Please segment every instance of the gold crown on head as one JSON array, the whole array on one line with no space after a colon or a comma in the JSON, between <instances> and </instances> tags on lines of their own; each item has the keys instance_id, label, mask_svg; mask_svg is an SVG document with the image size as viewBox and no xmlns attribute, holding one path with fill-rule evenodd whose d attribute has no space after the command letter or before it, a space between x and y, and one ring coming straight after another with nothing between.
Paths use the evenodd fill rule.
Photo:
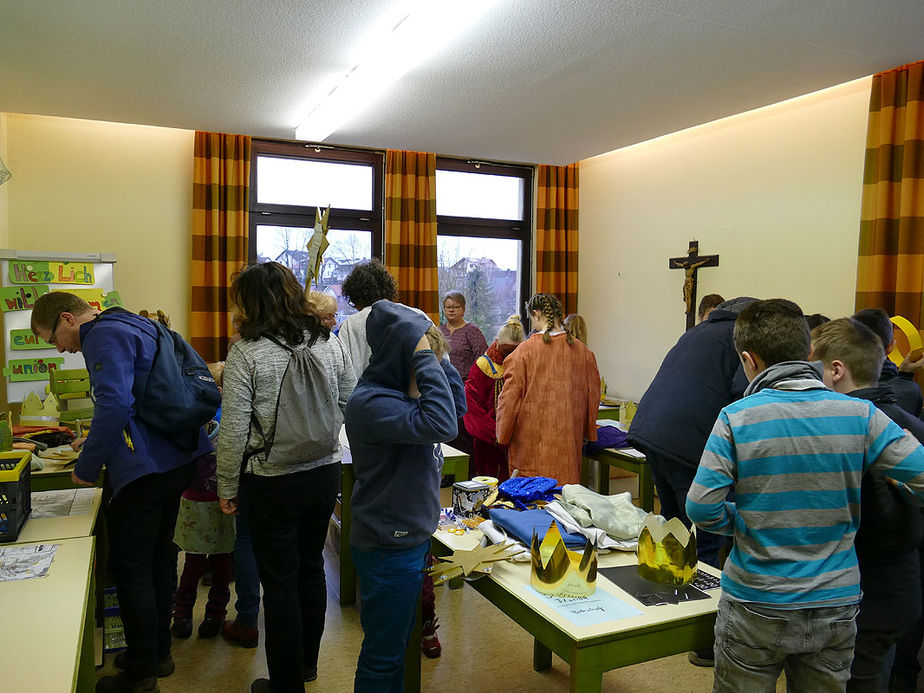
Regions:
<instances>
[{"instance_id":1,"label":"gold crown on head","mask_svg":"<svg viewBox=\"0 0 924 693\"><path fill-rule=\"evenodd\" d=\"M685 585L695 578L697 570L697 553L695 536L687 529L678 517L663 523L659 517L649 513L640 532L638 547L638 571L640 576L654 582L675 585Z\"/></svg>"},{"instance_id":2,"label":"gold crown on head","mask_svg":"<svg viewBox=\"0 0 924 693\"><path fill-rule=\"evenodd\" d=\"M597 552L590 540L586 541L583 553L572 552L566 548L557 524L553 520L540 545L537 534L533 532L531 547L531 570L530 583L533 588L545 594L569 597L584 597L593 594L596 588L597 564Z\"/></svg>"}]
</instances>

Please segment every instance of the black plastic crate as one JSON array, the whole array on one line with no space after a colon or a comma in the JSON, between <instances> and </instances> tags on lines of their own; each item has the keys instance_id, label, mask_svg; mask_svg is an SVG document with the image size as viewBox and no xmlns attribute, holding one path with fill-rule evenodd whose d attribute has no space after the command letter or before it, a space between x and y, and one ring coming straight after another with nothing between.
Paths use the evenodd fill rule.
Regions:
<instances>
[{"instance_id":1,"label":"black plastic crate","mask_svg":"<svg viewBox=\"0 0 924 693\"><path fill-rule=\"evenodd\" d=\"M0 543L15 541L31 510L31 451L14 450L0 453Z\"/></svg>"}]
</instances>

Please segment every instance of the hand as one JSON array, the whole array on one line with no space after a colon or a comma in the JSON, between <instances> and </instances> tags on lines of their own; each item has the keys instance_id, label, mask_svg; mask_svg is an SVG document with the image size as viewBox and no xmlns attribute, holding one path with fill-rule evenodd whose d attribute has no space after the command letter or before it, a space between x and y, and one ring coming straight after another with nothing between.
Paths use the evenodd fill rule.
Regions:
<instances>
[{"instance_id":1,"label":"hand","mask_svg":"<svg viewBox=\"0 0 924 693\"><path fill-rule=\"evenodd\" d=\"M922 353L918 359L914 361L910 360L912 352L909 352L904 358L899 367L899 371L906 372L915 373L924 368L924 353Z\"/></svg>"},{"instance_id":2,"label":"hand","mask_svg":"<svg viewBox=\"0 0 924 693\"><path fill-rule=\"evenodd\" d=\"M426 335L423 335L417 344L414 350L414 354L422 350L429 350L430 348L429 340L427 339Z\"/></svg>"},{"instance_id":3,"label":"hand","mask_svg":"<svg viewBox=\"0 0 924 693\"><path fill-rule=\"evenodd\" d=\"M219 499L219 505L222 512L227 515L234 515L238 514L238 501L236 497L231 499L227 499L223 498Z\"/></svg>"},{"instance_id":4,"label":"hand","mask_svg":"<svg viewBox=\"0 0 924 693\"><path fill-rule=\"evenodd\" d=\"M75 451L79 451L82 447L86 440L86 436L84 436L76 439L70 443L70 447Z\"/></svg>"},{"instance_id":5,"label":"hand","mask_svg":"<svg viewBox=\"0 0 924 693\"><path fill-rule=\"evenodd\" d=\"M94 486L94 483L86 481L77 476L76 471L72 470L71 478L72 482L76 485L90 487Z\"/></svg>"}]
</instances>

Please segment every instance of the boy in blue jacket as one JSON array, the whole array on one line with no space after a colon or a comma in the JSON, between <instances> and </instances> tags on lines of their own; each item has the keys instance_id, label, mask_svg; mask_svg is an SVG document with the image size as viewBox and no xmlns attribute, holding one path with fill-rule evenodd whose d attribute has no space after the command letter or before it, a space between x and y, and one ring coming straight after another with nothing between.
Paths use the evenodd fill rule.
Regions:
<instances>
[{"instance_id":1,"label":"boy in blue jacket","mask_svg":"<svg viewBox=\"0 0 924 693\"><path fill-rule=\"evenodd\" d=\"M431 345L445 350L445 343L427 316L402 305L383 300L373 303L367 322L367 338L373 354L347 405L345 420L356 480L352 498L351 547L360 583L362 626L365 634L354 683L355 692L403 691L403 657L411 631L429 553L430 537L437 527L440 511L439 487L443 462L440 444L456 438L457 420L466 410L463 382L444 354L435 352Z\"/></svg>"},{"instance_id":2,"label":"boy in blue jacket","mask_svg":"<svg viewBox=\"0 0 924 693\"><path fill-rule=\"evenodd\" d=\"M125 672L98 680L96 691L105 692L155 693L158 689L157 677L172 674L170 622L173 595L176 585L176 554L173 538L180 498L192 478L192 460L212 450L204 430L200 430L196 449L184 451L137 418L133 391L141 392L151 369L157 346L157 328L147 319L117 308L101 312L73 293L54 291L37 298L31 318L31 332L56 347L59 353L83 352L95 405L93 422L71 477L75 484L92 486L106 464L105 495L112 497L104 504L109 540L109 571L117 587L127 646L125 659L117 658L117 665L125 664Z\"/></svg>"},{"instance_id":3,"label":"boy in blue jacket","mask_svg":"<svg viewBox=\"0 0 924 693\"><path fill-rule=\"evenodd\" d=\"M785 670L790 691L844 692L853 658L861 580L853 542L860 524L861 479L865 472L880 474L924 499L924 449L870 402L827 390L822 380L821 364L809 363L810 335L801 309L789 300L773 299L752 303L739 314L734 329L735 344L750 383L743 399L722 409L710 435L686 503L687 514L698 527L714 533L734 536L735 544L723 568L722 591L715 628L715 693L775 691L780 672ZM730 487L735 489L735 502L725 501Z\"/></svg>"}]
</instances>

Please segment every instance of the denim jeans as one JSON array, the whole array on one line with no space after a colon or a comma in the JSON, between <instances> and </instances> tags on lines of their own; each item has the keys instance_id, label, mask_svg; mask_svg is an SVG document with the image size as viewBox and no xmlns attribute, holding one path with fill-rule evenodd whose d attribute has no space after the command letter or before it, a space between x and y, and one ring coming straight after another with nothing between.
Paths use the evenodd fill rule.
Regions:
<instances>
[{"instance_id":1,"label":"denim jeans","mask_svg":"<svg viewBox=\"0 0 924 693\"><path fill-rule=\"evenodd\" d=\"M797 693L843 693L849 676L856 634L857 605L810 609L787 610L770 608L729 600L723 596L720 600L715 628L715 664L714 693L774 693L781 672L785 670L788 690Z\"/></svg>"},{"instance_id":2,"label":"denim jeans","mask_svg":"<svg viewBox=\"0 0 924 693\"><path fill-rule=\"evenodd\" d=\"M127 647L126 655L127 675L133 681L155 676L158 661L171 653L170 621L177 574L177 550L173 539L181 495L191 483L193 471L191 463L161 474L149 474L130 482L106 505L105 512L109 542L109 572L116 586Z\"/></svg>"},{"instance_id":3,"label":"denim jeans","mask_svg":"<svg viewBox=\"0 0 924 693\"><path fill-rule=\"evenodd\" d=\"M396 551L382 550L369 552L351 546L359 581L361 600L360 615L364 636L354 683L354 693L401 693L403 689L404 655L415 620L415 612L428 560L430 544L429 540L415 547Z\"/></svg>"},{"instance_id":4,"label":"denim jeans","mask_svg":"<svg viewBox=\"0 0 924 693\"><path fill-rule=\"evenodd\" d=\"M322 552L340 484L340 463L333 463L309 470L281 476L261 476L244 473L241 484L241 497L250 514L253 547L264 592L265 648L272 693L304 692L305 670L316 668L326 612L327 591Z\"/></svg>"},{"instance_id":5,"label":"denim jeans","mask_svg":"<svg viewBox=\"0 0 924 693\"><path fill-rule=\"evenodd\" d=\"M236 613L235 622L244 627L257 628L260 604L260 579L255 556L253 550L253 544L250 526L250 514L246 504L239 502L236 520L236 530L234 552L235 589L237 597L235 605Z\"/></svg>"}]
</instances>

